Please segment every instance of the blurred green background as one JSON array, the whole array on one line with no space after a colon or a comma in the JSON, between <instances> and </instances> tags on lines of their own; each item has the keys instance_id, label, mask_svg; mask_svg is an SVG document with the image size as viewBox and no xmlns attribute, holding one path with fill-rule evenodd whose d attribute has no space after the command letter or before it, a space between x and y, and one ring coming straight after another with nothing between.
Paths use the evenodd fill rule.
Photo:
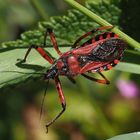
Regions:
<instances>
[{"instance_id":1,"label":"blurred green background","mask_svg":"<svg viewBox=\"0 0 140 140\"><path fill-rule=\"evenodd\" d=\"M39 116L42 100L46 85L45 82L38 78L30 78L23 82L14 85L6 86L0 89L0 139L3 140L64 140L101 140L109 138L115 135L138 131L140 130L140 108L139 110L140 102L140 80L139 75L137 75L118 71L114 70L104 72L104 75L111 81L111 85L103 85L89 81L80 76L76 77L76 85L73 84L65 78L60 78L67 103L67 109L61 118L56 121L49 129L49 133L46 134L45 126L46 122L55 116L60 111L61 107L55 88L54 81L50 82L44 104L43 112L41 121L39 121ZM15 40L20 37L20 34L25 31L33 29L37 26L37 22L43 20L36 10L36 9L32 1L26 0L6 0L4 1L0 0L0 43L10 40ZM122 11L120 18L120 23L119 25L123 31L138 41L140 41L140 35L139 37L140 27L139 25L140 21L140 1L134 0L120 0L119 6ZM39 2L46 13L45 18L49 20L50 16L64 15L69 8L63 0L40 0ZM84 0L77 1L84 4ZM134 62L136 58L132 58Z\"/></svg>"}]
</instances>

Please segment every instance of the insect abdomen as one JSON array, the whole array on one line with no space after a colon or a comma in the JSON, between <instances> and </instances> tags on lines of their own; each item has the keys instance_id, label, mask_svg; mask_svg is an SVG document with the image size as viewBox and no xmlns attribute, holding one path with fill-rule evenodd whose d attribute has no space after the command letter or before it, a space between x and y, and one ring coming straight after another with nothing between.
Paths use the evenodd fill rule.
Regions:
<instances>
[{"instance_id":1,"label":"insect abdomen","mask_svg":"<svg viewBox=\"0 0 140 140\"><path fill-rule=\"evenodd\" d=\"M97 45L96 49L93 49L92 53L93 55L93 57L95 57L101 61L113 61L113 60L118 58L122 56L124 51L126 47L125 42L122 40L118 38L112 38L108 40L106 40L102 42Z\"/></svg>"}]
</instances>

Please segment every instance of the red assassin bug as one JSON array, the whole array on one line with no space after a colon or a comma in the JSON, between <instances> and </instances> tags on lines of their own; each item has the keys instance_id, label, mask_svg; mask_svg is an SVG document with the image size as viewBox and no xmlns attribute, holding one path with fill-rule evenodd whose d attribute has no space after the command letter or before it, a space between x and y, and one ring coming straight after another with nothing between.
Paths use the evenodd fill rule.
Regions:
<instances>
[{"instance_id":1,"label":"red assassin bug","mask_svg":"<svg viewBox=\"0 0 140 140\"><path fill-rule=\"evenodd\" d=\"M107 70L109 70L116 65L117 65L122 57L124 51L126 47L125 43L122 39L118 37L118 35L112 32L104 32L94 37L93 37L81 45L79 47L78 43L83 39L100 30L103 30L108 29L113 27L111 26L107 26L103 27L100 27L84 34L78 39L76 41L72 47L72 49L64 53L61 52L58 47L56 42L55 37L51 29L47 29L47 30L44 37L44 46L47 46L46 45L45 41L48 34L49 34L52 43L54 47L54 48L60 57L56 60L55 60L50 56L47 54L43 48L43 46L39 46L33 45L29 48L24 57L23 62L25 62L28 55L32 48L34 48L39 52L42 57L48 61L52 65L47 71L44 76L44 79L48 80L50 79L54 79L62 107L62 110L50 122L48 122L46 126L47 130L49 126L59 118L65 110L66 108L66 104L64 96L59 78L60 74L62 76L67 76L72 82L76 81L72 78L75 76L79 74L80 74L86 78L93 81L104 84L108 84L110 83L107 79L101 72ZM87 72L92 73L96 73L100 74L103 79L103 80L99 79L96 79L85 74Z\"/></svg>"}]
</instances>

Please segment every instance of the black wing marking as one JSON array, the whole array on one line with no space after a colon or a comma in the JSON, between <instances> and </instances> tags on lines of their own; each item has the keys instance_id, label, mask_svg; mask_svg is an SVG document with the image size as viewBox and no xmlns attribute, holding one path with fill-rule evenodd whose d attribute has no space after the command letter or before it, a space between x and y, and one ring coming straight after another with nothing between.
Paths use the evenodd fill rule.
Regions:
<instances>
[{"instance_id":1,"label":"black wing marking","mask_svg":"<svg viewBox=\"0 0 140 140\"><path fill-rule=\"evenodd\" d=\"M112 38L110 39L98 44L98 45L92 52L93 59L94 58L98 59L96 60L105 61L111 61L117 58L118 58L123 55L123 53L126 47L126 45L124 41L118 38Z\"/></svg>"}]
</instances>

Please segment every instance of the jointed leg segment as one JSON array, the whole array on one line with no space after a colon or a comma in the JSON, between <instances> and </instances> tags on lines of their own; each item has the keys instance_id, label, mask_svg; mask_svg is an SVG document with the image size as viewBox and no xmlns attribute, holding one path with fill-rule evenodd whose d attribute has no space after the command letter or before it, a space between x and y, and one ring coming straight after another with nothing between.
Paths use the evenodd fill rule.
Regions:
<instances>
[{"instance_id":1,"label":"jointed leg segment","mask_svg":"<svg viewBox=\"0 0 140 140\"><path fill-rule=\"evenodd\" d=\"M58 53L61 57L62 53L59 49L54 35L52 31L52 29L47 29L47 33L48 32L52 43L57 53Z\"/></svg>"},{"instance_id":2,"label":"jointed leg segment","mask_svg":"<svg viewBox=\"0 0 140 140\"><path fill-rule=\"evenodd\" d=\"M34 45L30 46L30 47L27 51L23 60L25 62L27 58L27 57L29 54L32 48L33 48L37 49L35 50L39 52L41 56L45 59L51 64L55 63L54 62L53 58L49 56L43 48L39 46L35 46Z\"/></svg>"},{"instance_id":3,"label":"jointed leg segment","mask_svg":"<svg viewBox=\"0 0 140 140\"><path fill-rule=\"evenodd\" d=\"M48 122L46 126L47 131L48 133L48 127L52 124L62 115L66 108L66 104L65 100L61 86L61 85L60 81L58 77L56 77L55 80L56 86L60 100L62 106L62 110L57 114L55 118L54 118L49 122Z\"/></svg>"},{"instance_id":4,"label":"jointed leg segment","mask_svg":"<svg viewBox=\"0 0 140 140\"><path fill-rule=\"evenodd\" d=\"M27 58L27 57L29 54L32 48L34 48L39 52L41 56L45 59L51 64L55 63L54 62L53 58L49 56L46 52L41 46L31 45L27 51L23 60L23 62L25 62ZM43 47L47 46L46 45L46 39L49 32L49 34L50 38L53 45L56 51L59 55L63 55L62 54L57 45L57 43L54 35L51 29L47 29L44 35L44 42Z\"/></svg>"},{"instance_id":5,"label":"jointed leg segment","mask_svg":"<svg viewBox=\"0 0 140 140\"><path fill-rule=\"evenodd\" d=\"M109 80L101 73L99 71L99 74L102 75L100 76L104 78L104 80L94 78L85 74L80 74L83 76L88 79L99 83L106 84L110 84Z\"/></svg>"},{"instance_id":6,"label":"jointed leg segment","mask_svg":"<svg viewBox=\"0 0 140 140\"><path fill-rule=\"evenodd\" d=\"M100 27L92 30L86 33L77 39L72 47L72 48L76 48L79 42L83 39L89 36L90 35L95 33L96 31L108 29L112 28L112 26L102 26L104 27Z\"/></svg>"}]
</instances>

